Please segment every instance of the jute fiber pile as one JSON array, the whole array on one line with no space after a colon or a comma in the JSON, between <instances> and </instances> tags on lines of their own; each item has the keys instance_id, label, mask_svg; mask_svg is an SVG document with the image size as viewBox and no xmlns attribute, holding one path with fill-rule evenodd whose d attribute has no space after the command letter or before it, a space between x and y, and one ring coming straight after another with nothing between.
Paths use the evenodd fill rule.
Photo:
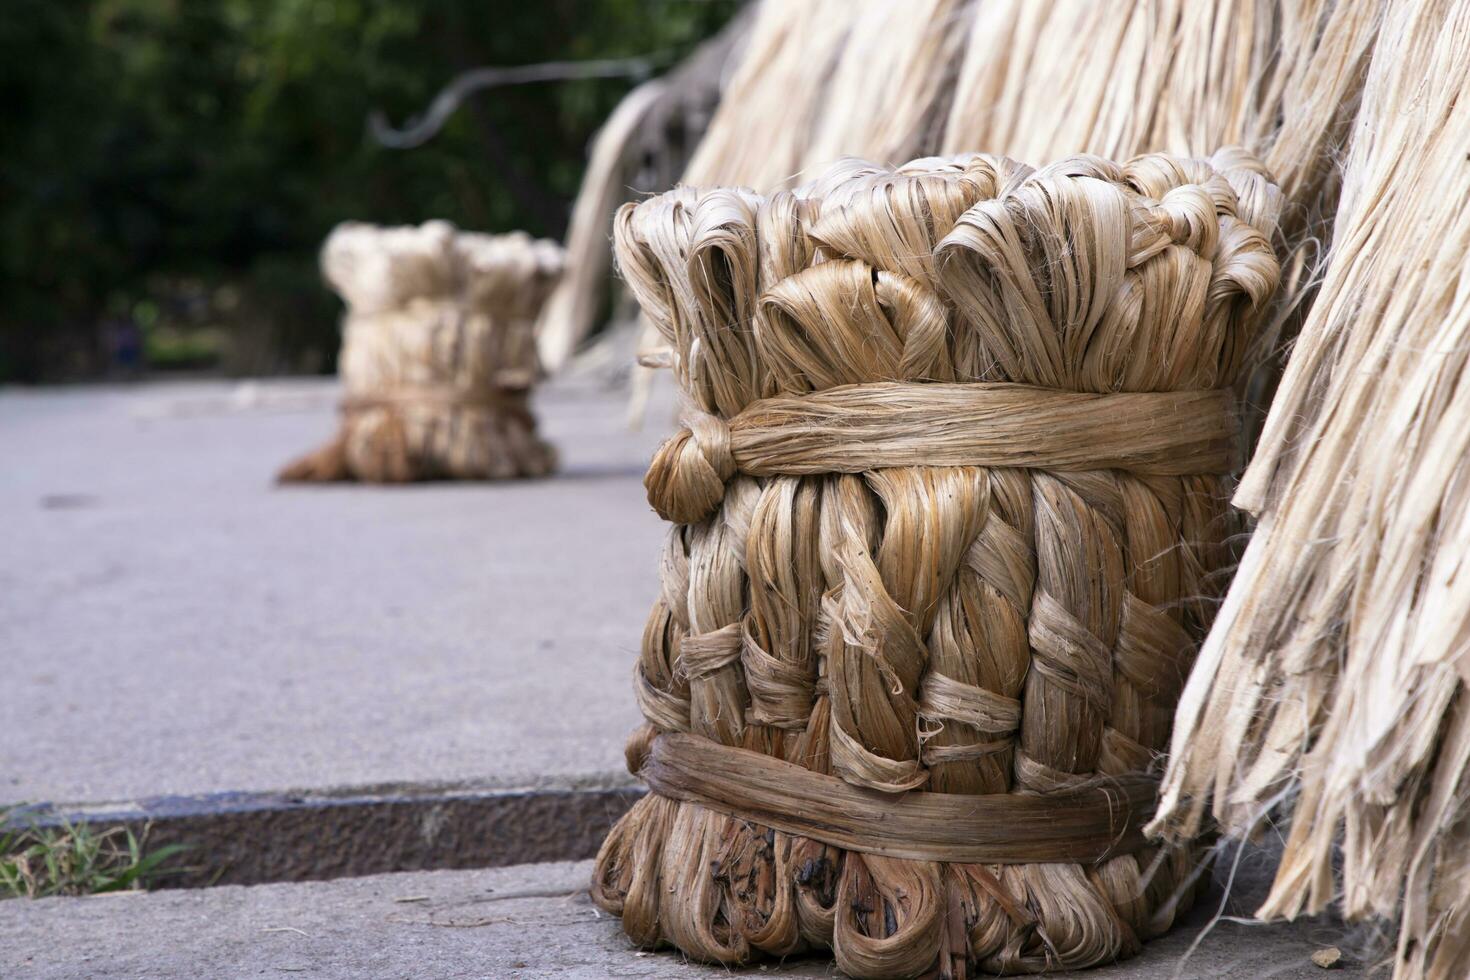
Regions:
<instances>
[{"instance_id":1,"label":"jute fiber pile","mask_svg":"<svg viewBox=\"0 0 1470 980\"><path fill-rule=\"evenodd\" d=\"M1156 755L1167 745L1176 697L1208 622L1231 527L1221 481L1237 463L1239 424L1232 388L1280 271L1270 245L1281 196L1254 158L1224 150L1209 161L1150 155L1123 164L1074 156L1039 170L991 155L918 160L895 170L848 160L793 193L680 189L619 211L615 243L622 272L668 346L665 354L690 404L686 425L656 456L646 481L651 503L672 524L661 563L662 593L648 621L635 686L647 723L629 740L628 761L652 789L612 831L598 858L592 893L637 942L727 964L822 947L853 977L961 976L1083 967L1132 954L1191 903L1198 856L1193 846L1153 847L1140 833L1157 793Z\"/></svg>"},{"instance_id":2,"label":"jute fiber pile","mask_svg":"<svg viewBox=\"0 0 1470 980\"><path fill-rule=\"evenodd\" d=\"M383 228L357 223L342 224L329 236L322 253L323 275L348 304L339 369L344 391L341 429L333 442L284 468L281 481L357 479L374 483L431 479L492 479L545 475L555 467L555 451L537 437L528 397L539 373L533 327L540 308L563 271L563 252L557 244L518 233L491 235L459 232L447 222L433 221L418 227Z\"/></svg>"}]
</instances>

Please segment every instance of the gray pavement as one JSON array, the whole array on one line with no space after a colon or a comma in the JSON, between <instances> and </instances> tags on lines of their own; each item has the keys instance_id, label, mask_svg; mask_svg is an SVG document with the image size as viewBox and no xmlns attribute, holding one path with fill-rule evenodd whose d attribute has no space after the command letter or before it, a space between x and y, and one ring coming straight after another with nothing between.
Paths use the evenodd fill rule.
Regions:
<instances>
[{"instance_id":1,"label":"gray pavement","mask_svg":"<svg viewBox=\"0 0 1470 980\"><path fill-rule=\"evenodd\" d=\"M598 912L584 894L590 862L473 871L412 873L309 883L0 903L0 975L10 980L135 980L162 978L302 977L323 980L479 978L718 978L732 971L687 964L674 952L639 953L624 939L616 920ZM1211 918L1199 913L1136 959L1080 974L1090 980L1164 980L1202 978L1225 980L1302 980L1326 976L1362 977L1367 971L1351 963L1329 974L1309 962L1312 952L1341 940L1340 929L1328 926L1250 926L1228 921L1216 922L1197 953L1190 949ZM805 959L735 971L750 976L826 977L836 975L829 960Z\"/></svg>"},{"instance_id":2,"label":"gray pavement","mask_svg":"<svg viewBox=\"0 0 1470 980\"><path fill-rule=\"evenodd\" d=\"M537 399L544 431L564 455L560 477L538 482L277 488L271 478L280 464L326 439L335 428L334 389L327 381L245 385L211 382L0 392L0 662L7 690L0 704L0 803L121 801L155 795L416 786L522 787L624 783L621 738L637 721L629 674L654 586L661 525L644 500L640 476L673 411L662 404L645 432L632 434L623 423L623 398L585 384L550 388Z\"/></svg>"}]
</instances>

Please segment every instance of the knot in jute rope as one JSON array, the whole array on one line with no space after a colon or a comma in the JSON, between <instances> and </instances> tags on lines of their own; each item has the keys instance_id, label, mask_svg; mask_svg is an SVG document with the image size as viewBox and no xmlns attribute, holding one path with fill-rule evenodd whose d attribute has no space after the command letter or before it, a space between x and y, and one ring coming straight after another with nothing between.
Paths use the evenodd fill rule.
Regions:
<instances>
[{"instance_id":1,"label":"knot in jute rope","mask_svg":"<svg viewBox=\"0 0 1470 980\"><path fill-rule=\"evenodd\" d=\"M1126 393L1087 393L1008 383L937 384L880 382L847 385L802 395L786 395L755 401L728 421L702 411L686 415L686 427L660 447L644 480L650 504L664 519L690 525L711 516L723 500L726 482L737 473L762 477L855 473L900 466L972 466L1075 470L1118 469L1146 476L1224 474L1234 467L1238 418L1233 395L1227 390Z\"/></svg>"},{"instance_id":2,"label":"knot in jute rope","mask_svg":"<svg viewBox=\"0 0 1470 980\"><path fill-rule=\"evenodd\" d=\"M731 451L731 431L725 421L707 413L696 413L686 419L687 427L662 445L645 478L649 499L656 511L667 520L683 524L695 523L712 513L724 497L726 483L736 472L735 459Z\"/></svg>"}]
</instances>

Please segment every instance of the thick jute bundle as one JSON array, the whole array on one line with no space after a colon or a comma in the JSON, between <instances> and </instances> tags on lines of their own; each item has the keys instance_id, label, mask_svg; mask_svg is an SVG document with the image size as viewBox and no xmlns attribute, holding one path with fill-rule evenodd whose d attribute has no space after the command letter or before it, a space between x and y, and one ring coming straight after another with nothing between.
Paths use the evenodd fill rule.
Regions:
<instances>
[{"instance_id":1,"label":"thick jute bundle","mask_svg":"<svg viewBox=\"0 0 1470 980\"><path fill-rule=\"evenodd\" d=\"M284 481L355 479L372 482L400 482L428 479L490 479L545 475L555 466L555 450L538 438L528 396L539 374L534 333L536 316L563 271L563 250L552 241L534 240L523 232L495 235L460 232L447 222L433 221L418 227L383 228L355 222L337 226L322 249L322 273L347 304L339 372L344 390L341 430L330 444L285 467L279 478Z\"/></svg>"},{"instance_id":2,"label":"thick jute bundle","mask_svg":"<svg viewBox=\"0 0 1470 980\"><path fill-rule=\"evenodd\" d=\"M1083 967L1130 955L1191 903L1199 861L1196 846L1152 847L1140 834L1157 792L1156 755L1167 745L1175 700L1209 617L1230 529L1221 482L1237 460L1239 424L1231 388L1280 272L1270 244L1281 196L1253 157L1226 150L1207 160L1144 155L1122 166L1094 157L1070 158L1038 170L992 155L921 159L895 170L848 160L794 193L680 189L619 211L615 243L622 272L667 344L665 355L690 403L686 426L655 457L645 484L671 528L634 683L647 722L628 743L628 762L652 790L613 829L597 859L592 895L640 945L672 944L692 957L726 964L826 947L853 977L961 976Z\"/></svg>"}]
</instances>

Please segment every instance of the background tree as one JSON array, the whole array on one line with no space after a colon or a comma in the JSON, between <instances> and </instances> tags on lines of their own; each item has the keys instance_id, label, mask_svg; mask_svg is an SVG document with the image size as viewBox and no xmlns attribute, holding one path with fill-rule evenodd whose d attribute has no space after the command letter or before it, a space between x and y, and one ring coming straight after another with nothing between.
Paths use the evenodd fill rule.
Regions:
<instances>
[{"instance_id":1,"label":"background tree","mask_svg":"<svg viewBox=\"0 0 1470 980\"><path fill-rule=\"evenodd\" d=\"M471 66L653 54L660 64L670 62L720 26L739 4L735 0L267 0L10 0L0 24L0 90L9 118L0 128L0 380L93 374L117 359L136 333L154 364L206 364L237 372L330 370L337 343L335 302L318 281L315 250L332 226L345 218L397 224L443 216L467 228L561 235L591 134L633 81L598 79L499 88L474 96L431 142L413 150L390 150L372 140L365 120L377 108L397 123L420 111L447 80Z\"/></svg>"}]
</instances>

